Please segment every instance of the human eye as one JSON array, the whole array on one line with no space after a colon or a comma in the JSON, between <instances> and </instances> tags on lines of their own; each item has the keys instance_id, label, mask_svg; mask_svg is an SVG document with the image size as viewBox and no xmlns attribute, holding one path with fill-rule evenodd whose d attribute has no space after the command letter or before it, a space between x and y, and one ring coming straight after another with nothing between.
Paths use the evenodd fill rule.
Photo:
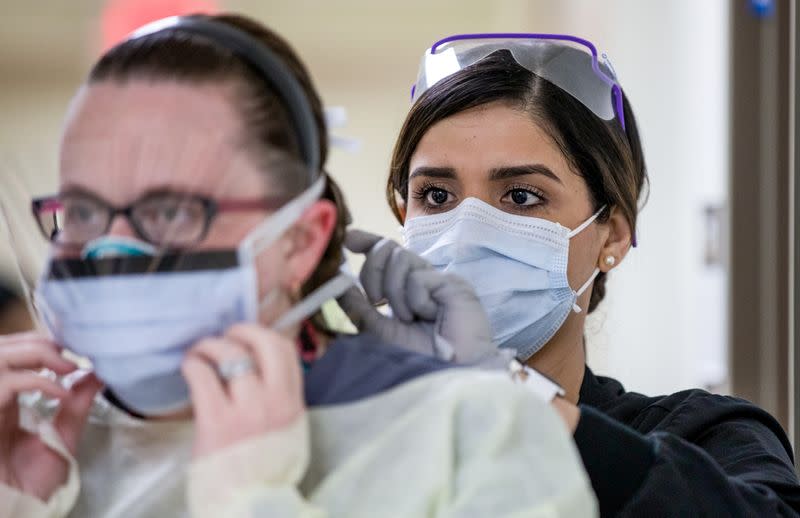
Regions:
<instances>
[{"instance_id":1,"label":"human eye","mask_svg":"<svg viewBox=\"0 0 800 518\"><path fill-rule=\"evenodd\" d=\"M37 215L40 225L45 233L50 239L61 243L82 244L101 235L106 230L109 215L108 208L99 201L85 195L74 193L67 193L59 196L56 202L51 204Z\"/></svg>"},{"instance_id":2,"label":"human eye","mask_svg":"<svg viewBox=\"0 0 800 518\"><path fill-rule=\"evenodd\" d=\"M163 244L171 241L182 242L195 239L202 234L206 219L204 205L199 198L174 195L154 195L138 202L135 206L133 216L140 231L149 240L153 242Z\"/></svg>"},{"instance_id":3,"label":"human eye","mask_svg":"<svg viewBox=\"0 0 800 518\"><path fill-rule=\"evenodd\" d=\"M544 195L540 190L530 186L511 186L501 199L502 203L510 203L516 209L528 209L540 205L545 202Z\"/></svg>"},{"instance_id":4,"label":"human eye","mask_svg":"<svg viewBox=\"0 0 800 518\"><path fill-rule=\"evenodd\" d=\"M97 215L98 211L97 206L89 201L72 198L68 198L63 201L63 219L66 224L83 224L90 223Z\"/></svg>"},{"instance_id":5,"label":"human eye","mask_svg":"<svg viewBox=\"0 0 800 518\"><path fill-rule=\"evenodd\" d=\"M165 225L178 224L187 222L191 222L202 216L202 203L189 198L174 196L158 196L146 200L140 203L137 207L136 213L139 218L152 224Z\"/></svg>"},{"instance_id":6,"label":"human eye","mask_svg":"<svg viewBox=\"0 0 800 518\"><path fill-rule=\"evenodd\" d=\"M454 195L442 186L437 185L430 183L426 183L414 189L413 194L414 199L420 200L426 209L437 209L452 203L456 199Z\"/></svg>"}]
</instances>

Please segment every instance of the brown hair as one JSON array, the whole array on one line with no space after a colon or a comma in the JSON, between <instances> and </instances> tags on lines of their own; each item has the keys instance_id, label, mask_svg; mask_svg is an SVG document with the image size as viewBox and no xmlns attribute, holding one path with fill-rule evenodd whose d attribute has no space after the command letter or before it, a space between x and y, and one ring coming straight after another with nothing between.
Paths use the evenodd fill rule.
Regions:
<instances>
[{"instance_id":1,"label":"brown hair","mask_svg":"<svg viewBox=\"0 0 800 518\"><path fill-rule=\"evenodd\" d=\"M427 90L412 107L402 127L393 151L386 191L387 201L398 220L403 222L397 196L408 202L409 163L418 144L426 132L439 121L469 109L499 100L529 114L553 139L574 168L587 183L595 210L608 206L597 219L606 222L612 206L621 210L635 234L639 199L647 178L643 153L634 116L627 100L623 95L625 132L617 120L605 121L598 117L572 96L518 64L508 51L497 51L479 62L444 79ZM604 297L606 274L600 273L594 283L588 312L593 311Z\"/></svg>"},{"instance_id":2,"label":"brown hair","mask_svg":"<svg viewBox=\"0 0 800 518\"><path fill-rule=\"evenodd\" d=\"M231 81L237 89L236 103L248 133L266 160L270 160L276 150L290 155L294 163L301 159L299 147L286 108L270 84L249 64L229 50L207 38L185 32L177 28L123 42L110 50L95 64L89 75L89 83L109 80L124 81L132 78L157 80L168 79L193 83ZM324 167L328 149L327 132L322 102L305 67L291 46L281 37L256 21L242 16L226 14L222 15L193 15L192 18L205 19L229 25L246 33L257 40L279 57L295 76L311 105L319 136L320 164ZM337 206L337 222L329 244L316 270L302 288L303 295L309 293L336 274L343 260L342 249L346 226L350 221L350 215L341 192L334 180L327 175L324 197ZM308 175L298 171L298 175L283 174L273 179L284 195L291 197L297 195L309 185Z\"/></svg>"}]
</instances>

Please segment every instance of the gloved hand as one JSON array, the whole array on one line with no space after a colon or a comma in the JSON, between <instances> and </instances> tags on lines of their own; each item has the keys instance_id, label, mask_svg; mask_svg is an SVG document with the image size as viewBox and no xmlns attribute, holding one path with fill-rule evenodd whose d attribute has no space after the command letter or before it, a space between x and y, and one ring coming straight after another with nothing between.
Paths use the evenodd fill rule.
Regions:
<instances>
[{"instance_id":1,"label":"gloved hand","mask_svg":"<svg viewBox=\"0 0 800 518\"><path fill-rule=\"evenodd\" d=\"M462 363L482 363L498 354L492 342L488 319L476 295L467 281L457 276L436 271L428 262L391 240L361 230L349 230L344 245L352 252L365 254L366 260L360 273L360 279L367 296L354 286L338 299L341 307L359 329L373 333L386 342L419 352ZM381 314L373 305L387 300L394 317Z\"/></svg>"}]
</instances>

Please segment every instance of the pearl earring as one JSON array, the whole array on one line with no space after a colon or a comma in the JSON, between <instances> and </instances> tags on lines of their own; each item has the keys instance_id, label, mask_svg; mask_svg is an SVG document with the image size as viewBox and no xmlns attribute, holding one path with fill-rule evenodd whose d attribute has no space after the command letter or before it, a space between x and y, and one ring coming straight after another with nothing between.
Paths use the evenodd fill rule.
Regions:
<instances>
[{"instance_id":1,"label":"pearl earring","mask_svg":"<svg viewBox=\"0 0 800 518\"><path fill-rule=\"evenodd\" d=\"M616 262L616 258L613 256L607 256L604 261L606 265L610 267L614 266Z\"/></svg>"}]
</instances>

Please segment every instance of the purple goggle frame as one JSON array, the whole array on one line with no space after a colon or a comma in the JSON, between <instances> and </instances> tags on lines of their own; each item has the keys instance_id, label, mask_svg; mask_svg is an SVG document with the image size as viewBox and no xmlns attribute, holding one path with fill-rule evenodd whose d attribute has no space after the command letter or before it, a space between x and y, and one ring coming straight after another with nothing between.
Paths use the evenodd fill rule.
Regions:
<instances>
[{"instance_id":1,"label":"purple goggle frame","mask_svg":"<svg viewBox=\"0 0 800 518\"><path fill-rule=\"evenodd\" d=\"M585 48L591 56L591 66L595 75L610 88L614 112L624 131L625 127L624 113L621 88L614 77L610 77L600 69L598 58L598 52L595 46L588 40L570 35L537 33L476 33L474 34L463 34L453 35L436 41L429 50L429 54L435 54L440 47L446 44L458 41L481 40L527 40L541 40L570 42ZM411 98L414 99L417 87L416 82L411 88Z\"/></svg>"}]
</instances>

